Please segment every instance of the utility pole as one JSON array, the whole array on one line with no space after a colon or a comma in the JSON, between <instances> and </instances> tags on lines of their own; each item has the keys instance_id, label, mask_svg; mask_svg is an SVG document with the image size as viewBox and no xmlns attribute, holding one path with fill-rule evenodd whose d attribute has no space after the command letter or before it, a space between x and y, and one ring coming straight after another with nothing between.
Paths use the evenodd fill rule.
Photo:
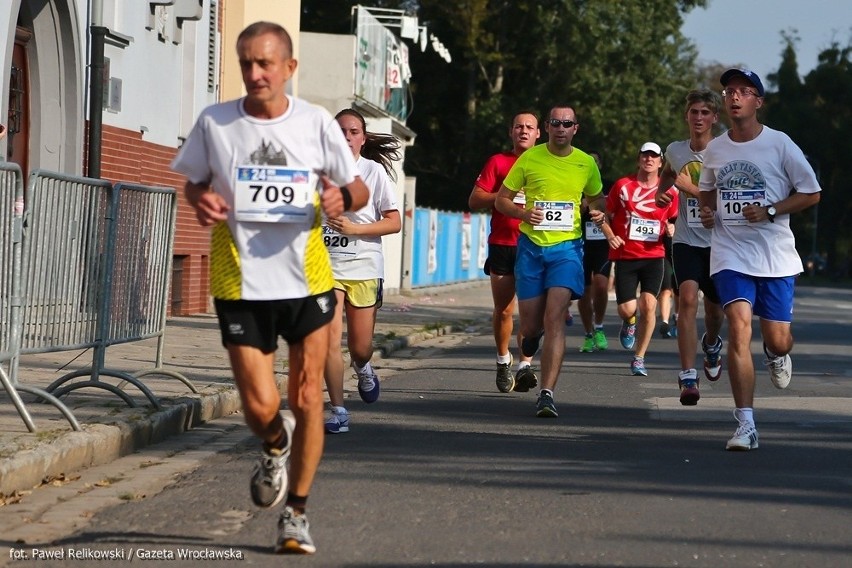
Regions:
<instances>
[{"instance_id":1,"label":"utility pole","mask_svg":"<svg viewBox=\"0 0 852 568\"><path fill-rule=\"evenodd\" d=\"M101 170L102 128L103 110L104 48L107 28L97 25L90 25L91 38L89 96L89 123L87 176L91 178L101 178Z\"/></svg>"}]
</instances>

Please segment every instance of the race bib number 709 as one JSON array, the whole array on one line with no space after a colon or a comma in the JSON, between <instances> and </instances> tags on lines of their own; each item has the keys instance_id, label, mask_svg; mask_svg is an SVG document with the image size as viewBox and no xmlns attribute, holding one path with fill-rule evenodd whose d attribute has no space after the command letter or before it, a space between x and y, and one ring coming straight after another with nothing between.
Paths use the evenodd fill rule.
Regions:
<instances>
[{"instance_id":1,"label":"race bib number 709","mask_svg":"<svg viewBox=\"0 0 852 568\"><path fill-rule=\"evenodd\" d=\"M314 213L314 194L316 190L318 177L309 170L269 166L250 166L237 166L235 174L235 217L237 221L281 223L307 222Z\"/></svg>"}]
</instances>

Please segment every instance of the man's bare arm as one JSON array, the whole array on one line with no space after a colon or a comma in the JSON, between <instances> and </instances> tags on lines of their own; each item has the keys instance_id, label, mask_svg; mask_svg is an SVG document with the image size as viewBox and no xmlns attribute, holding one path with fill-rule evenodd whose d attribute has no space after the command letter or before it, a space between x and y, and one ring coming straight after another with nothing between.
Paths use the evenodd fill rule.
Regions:
<instances>
[{"instance_id":1,"label":"man's bare arm","mask_svg":"<svg viewBox=\"0 0 852 568\"><path fill-rule=\"evenodd\" d=\"M230 208L222 196L212 191L209 184L198 184L187 181L184 188L184 194L187 201L195 211L198 222L202 226L210 226L227 219L227 214Z\"/></svg>"},{"instance_id":2,"label":"man's bare arm","mask_svg":"<svg viewBox=\"0 0 852 568\"><path fill-rule=\"evenodd\" d=\"M494 205L497 197L497 193L489 192L478 186L474 186L469 197L468 203L470 210L475 211L486 210L490 210Z\"/></svg>"}]
</instances>

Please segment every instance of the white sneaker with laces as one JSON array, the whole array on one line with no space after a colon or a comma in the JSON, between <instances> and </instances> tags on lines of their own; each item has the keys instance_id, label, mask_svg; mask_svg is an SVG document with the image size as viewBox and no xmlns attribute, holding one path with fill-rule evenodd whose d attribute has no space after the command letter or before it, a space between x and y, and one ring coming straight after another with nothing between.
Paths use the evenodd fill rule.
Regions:
<instances>
[{"instance_id":1,"label":"white sneaker with laces","mask_svg":"<svg viewBox=\"0 0 852 568\"><path fill-rule=\"evenodd\" d=\"M293 433L295 429L295 418L291 410L284 410L282 414L283 424L287 439L286 446L282 449L261 450L261 456L255 465L250 482L250 493L253 501L258 507L269 508L279 503L287 493L288 487L288 464L292 443Z\"/></svg>"},{"instance_id":2,"label":"white sneaker with laces","mask_svg":"<svg viewBox=\"0 0 852 568\"><path fill-rule=\"evenodd\" d=\"M309 523L305 514L298 514L289 506L284 508L280 516L278 524L278 536L275 549L276 553L293 554L314 554L316 549L309 532Z\"/></svg>"},{"instance_id":3,"label":"white sneaker with laces","mask_svg":"<svg viewBox=\"0 0 852 568\"><path fill-rule=\"evenodd\" d=\"M789 355L777 356L773 358L767 358L764 362L770 373L771 380L774 386L779 389L783 389L790 385L792 374L792 359Z\"/></svg>"},{"instance_id":4,"label":"white sneaker with laces","mask_svg":"<svg viewBox=\"0 0 852 568\"><path fill-rule=\"evenodd\" d=\"M731 451L747 451L758 448L758 433L753 422L741 421L738 418L739 425L732 438L726 443L726 450ZM736 418L736 410L734 414Z\"/></svg>"},{"instance_id":5,"label":"white sneaker with laces","mask_svg":"<svg viewBox=\"0 0 852 568\"><path fill-rule=\"evenodd\" d=\"M345 408L342 407L338 408L332 408L331 415L325 422L325 428L326 432L333 434L349 432L349 413Z\"/></svg>"}]
</instances>

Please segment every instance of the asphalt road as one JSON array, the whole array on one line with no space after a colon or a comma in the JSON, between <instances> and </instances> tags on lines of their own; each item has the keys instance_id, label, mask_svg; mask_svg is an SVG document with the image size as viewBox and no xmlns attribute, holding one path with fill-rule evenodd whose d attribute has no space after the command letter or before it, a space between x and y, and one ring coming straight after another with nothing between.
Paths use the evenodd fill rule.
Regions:
<instances>
[{"instance_id":1,"label":"asphalt road","mask_svg":"<svg viewBox=\"0 0 852 568\"><path fill-rule=\"evenodd\" d=\"M702 382L702 399L697 407L681 407L677 402L675 341L654 338L648 356L649 378L629 376L630 355L617 345L615 320L610 320L611 349L606 353L579 354L580 329L570 327L565 366L555 395L559 419L534 418L535 393L500 394L494 386L493 349L487 326L438 338L403 351L382 362L385 381L379 403L369 406L353 399L351 433L328 437L324 459L308 506L317 555L286 560L271 554L277 513L251 507L246 484L258 446L236 416L213 425L185 448L161 449L116 466L114 485L148 476L152 481L142 493L125 494L117 505L98 508L89 497L69 498L63 517L44 524L42 544L3 542L29 556L73 549L90 558L28 561L25 565L52 566L123 565L160 554L167 566L260 566L300 564L325 567L460 566L697 566L835 567L852 565L852 351L849 340L852 291L800 288L796 305L794 378L787 391L774 390L764 369L759 369L756 414L761 449L744 453L723 451L735 428L726 373L718 383ZM152 474L144 459L155 465L184 458L187 467ZM126 556L105 564L90 557L109 551ZM229 553L243 558L211 561L202 555ZM17 564L4 552L0 563ZM178 558L194 550L195 559Z\"/></svg>"}]
</instances>

